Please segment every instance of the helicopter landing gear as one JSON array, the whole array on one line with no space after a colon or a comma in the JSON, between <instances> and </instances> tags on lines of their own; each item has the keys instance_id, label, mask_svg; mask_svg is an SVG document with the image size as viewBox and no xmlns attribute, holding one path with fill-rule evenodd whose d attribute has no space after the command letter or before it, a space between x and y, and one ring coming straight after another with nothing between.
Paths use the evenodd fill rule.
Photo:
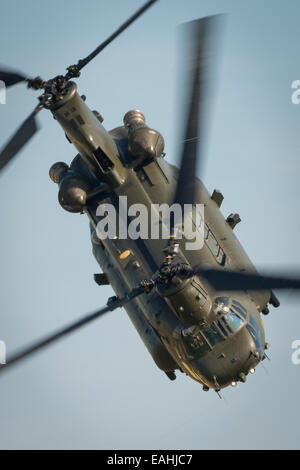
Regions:
<instances>
[{"instance_id":1,"label":"helicopter landing gear","mask_svg":"<svg viewBox=\"0 0 300 470\"><path fill-rule=\"evenodd\" d=\"M109 285L109 281L106 274L104 273L97 273L95 274L94 275L94 280L99 286L104 285Z\"/></svg>"},{"instance_id":2,"label":"helicopter landing gear","mask_svg":"<svg viewBox=\"0 0 300 470\"><path fill-rule=\"evenodd\" d=\"M176 376L175 371L168 371L170 372L165 372L165 373L170 380L172 381L176 380Z\"/></svg>"},{"instance_id":3,"label":"helicopter landing gear","mask_svg":"<svg viewBox=\"0 0 300 470\"><path fill-rule=\"evenodd\" d=\"M264 315L268 315L270 312L269 308L267 307L265 307L262 311L262 312Z\"/></svg>"},{"instance_id":4,"label":"helicopter landing gear","mask_svg":"<svg viewBox=\"0 0 300 470\"><path fill-rule=\"evenodd\" d=\"M280 302L274 293L272 289L271 291L271 295L269 303L276 308L278 308L280 306Z\"/></svg>"}]
</instances>

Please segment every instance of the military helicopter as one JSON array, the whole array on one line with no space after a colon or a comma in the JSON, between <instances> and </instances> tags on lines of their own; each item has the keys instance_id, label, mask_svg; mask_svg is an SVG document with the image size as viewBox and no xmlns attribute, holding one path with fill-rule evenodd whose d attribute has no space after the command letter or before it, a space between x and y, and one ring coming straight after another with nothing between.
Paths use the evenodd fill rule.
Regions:
<instances>
[{"instance_id":1,"label":"military helicopter","mask_svg":"<svg viewBox=\"0 0 300 470\"><path fill-rule=\"evenodd\" d=\"M70 165L62 162L55 163L50 170L50 177L59 187L58 201L65 210L75 213L85 213L89 220L93 253L103 272L94 276L98 285L111 285L117 295L109 299L106 306L95 312L81 318L12 356L0 370L2 374L27 357L107 313L123 306L155 363L172 380L176 379L176 370L183 372L201 384L205 391L212 389L219 393L222 388L245 381L249 372L253 373L257 365L265 359L267 347L261 314L269 314L268 304L278 308L279 302L272 289L300 288L300 279L259 275L232 230L240 220L239 214L231 214L225 219L220 209L224 197L218 189L209 194L202 182L196 177L197 167L202 159L201 143L207 71L212 57L211 47L219 18L207 17L188 24L189 42L186 69L190 78L189 100L187 104L187 117L179 170L164 159L164 140L161 134L148 126L141 110L130 110L124 117L124 125L110 131L103 128L100 112L89 110L84 97L79 95L74 79L78 78L83 68L150 7L158 0L150 0L88 56L67 68L67 73L46 81L39 77L29 78L22 74L8 71L0 71L0 78L8 87L23 82L35 90L43 90L37 106L0 153L0 171L4 168L38 130L37 115L43 109L49 110L65 132L66 138L79 152ZM187 205L192 207L190 215L193 223L197 216L197 203L204 205L205 218L203 225L204 243L200 250L186 250L184 236L180 239L175 217L171 214L169 228L169 239L143 238L132 239L119 236L100 238L98 223L108 214L99 215L99 208L113 205L119 217L122 210L118 202L126 196L129 205L142 204L150 210L154 205L165 203L169 206L176 204L183 208ZM121 219L127 228L133 219L127 212ZM180 230L185 234L185 222Z\"/></svg>"}]
</instances>

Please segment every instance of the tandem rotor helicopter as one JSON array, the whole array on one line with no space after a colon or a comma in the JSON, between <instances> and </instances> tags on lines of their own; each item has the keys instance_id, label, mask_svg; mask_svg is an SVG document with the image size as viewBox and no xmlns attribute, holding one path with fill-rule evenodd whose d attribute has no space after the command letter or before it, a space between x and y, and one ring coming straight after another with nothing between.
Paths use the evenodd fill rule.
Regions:
<instances>
[{"instance_id":1,"label":"tandem rotor helicopter","mask_svg":"<svg viewBox=\"0 0 300 470\"><path fill-rule=\"evenodd\" d=\"M4 168L38 130L37 114L44 109L49 110L62 128L69 142L76 147L78 154L69 166L62 162L55 163L50 170L50 177L59 187L58 201L65 210L75 213L85 213L89 220L93 253L103 273L94 275L98 285L111 285L117 296L109 299L106 306L95 312L81 318L12 356L0 370L1 374L16 363L107 313L120 307L124 308L156 364L173 381L178 370L200 383L205 391L212 389L218 392L225 387L246 381L248 373L253 373L257 365L265 359L267 347L261 315L269 313L268 304L278 308L279 302L272 289L300 288L300 279L260 275L235 237L233 230L240 219L238 214L230 214L226 219L220 211L223 194L216 189L211 195L197 176L197 166L203 157L201 149L203 102L205 96L207 71L210 66L212 40L218 23L218 17L208 17L188 23L189 44L187 70L190 79L184 139L179 170L164 160L164 140L161 134L148 126L142 111L132 110L125 114L124 125L108 132L102 125L103 119L98 112L89 110L84 97L79 95L74 80L79 77L84 67L158 0L150 0L88 56L67 68L67 73L48 80L33 78L14 72L0 70L0 78L8 87L23 82L30 88L42 91L38 104L0 153L0 171ZM143 238L134 239L118 237L100 239L97 229L100 219L98 207L111 204L119 214L119 199L125 195L129 204L141 204L150 209L154 205L165 203L171 206L176 203L183 209L185 205L204 204L203 247L197 250L188 250L179 238L174 216L170 219L170 234L167 243L163 239ZM127 228L131 219L128 213L124 221ZM197 217L192 209L191 218Z\"/></svg>"}]
</instances>

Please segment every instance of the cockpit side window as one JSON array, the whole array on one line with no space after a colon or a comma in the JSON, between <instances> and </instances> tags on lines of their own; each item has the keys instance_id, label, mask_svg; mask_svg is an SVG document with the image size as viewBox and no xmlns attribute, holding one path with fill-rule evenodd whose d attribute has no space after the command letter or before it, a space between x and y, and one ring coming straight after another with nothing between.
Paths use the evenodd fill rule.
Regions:
<instances>
[{"instance_id":1,"label":"cockpit side window","mask_svg":"<svg viewBox=\"0 0 300 470\"><path fill-rule=\"evenodd\" d=\"M256 332L257 336L260 337L260 330L253 317L250 314L250 323L252 327L253 327Z\"/></svg>"},{"instance_id":2,"label":"cockpit side window","mask_svg":"<svg viewBox=\"0 0 300 470\"><path fill-rule=\"evenodd\" d=\"M231 306L235 309L234 310L238 312L242 317L246 319L247 315L244 310L243 310L237 306L235 305Z\"/></svg>"},{"instance_id":3,"label":"cockpit side window","mask_svg":"<svg viewBox=\"0 0 300 470\"><path fill-rule=\"evenodd\" d=\"M247 324L246 327L253 339L255 344L256 348L260 355L262 357L264 353L264 349L260 338L260 332L259 328L251 315L250 318L250 324Z\"/></svg>"},{"instance_id":4,"label":"cockpit side window","mask_svg":"<svg viewBox=\"0 0 300 470\"><path fill-rule=\"evenodd\" d=\"M247 311L245 307L239 302L233 299L232 301L232 305L238 312L239 313L245 318L247 317Z\"/></svg>"}]
</instances>

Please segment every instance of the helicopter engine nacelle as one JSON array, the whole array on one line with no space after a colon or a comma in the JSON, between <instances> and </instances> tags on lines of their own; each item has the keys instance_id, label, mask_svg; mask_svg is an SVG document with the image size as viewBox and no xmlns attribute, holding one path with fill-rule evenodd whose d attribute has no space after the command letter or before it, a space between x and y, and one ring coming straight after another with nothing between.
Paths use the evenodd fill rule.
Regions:
<instances>
[{"instance_id":1,"label":"helicopter engine nacelle","mask_svg":"<svg viewBox=\"0 0 300 470\"><path fill-rule=\"evenodd\" d=\"M214 314L212 312L210 299L208 295L201 285L197 277L194 276L193 278L184 280L177 278L178 277L173 278L171 283L166 285L162 284L158 285L157 290L160 295L165 298L166 301L176 315L183 324L199 324L212 321Z\"/></svg>"},{"instance_id":2,"label":"helicopter engine nacelle","mask_svg":"<svg viewBox=\"0 0 300 470\"><path fill-rule=\"evenodd\" d=\"M128 131L128 150L135 160L135 164L142 164L153 160L162 156L164 149L164 141L163 137L159 132L148 127L145 122L145 117L140 110L131 110L126 113L123 119L124 124Z\"/></svg>"},{"instance_id":3,"label":"helicopter engine nacelle","mask_svg":"<svg viewBox=\"0 0 300 470\"><path fill-rule=\"evenodd\" d=\"M68 165L62 162L58 162L51 166L49 173L51 179L59 185L58 199L61 206L66 210L73 213L77 213L81 212L86 204L86 196L91 187L90 183L74 174L72 170L68 166Z\"/></svg>"}]
</instances>

